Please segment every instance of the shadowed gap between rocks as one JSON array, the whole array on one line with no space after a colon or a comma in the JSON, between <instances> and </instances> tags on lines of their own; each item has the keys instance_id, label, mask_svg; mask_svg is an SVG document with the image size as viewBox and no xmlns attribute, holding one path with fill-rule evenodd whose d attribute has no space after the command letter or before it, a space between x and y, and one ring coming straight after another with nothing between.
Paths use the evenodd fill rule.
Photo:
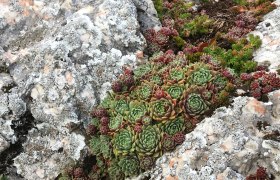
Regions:
<instances>
[{"instance_id":1,"label":"shadowed gap between rocks","mask_svg":"<svg viewBox=\"0 0 280 180\"><path fill-rule=\"evenodd\" d=\"M10 145L10 147L3 151L0 155L0 174L14 174L19 178L21 178L21 176L17 174L15 173L17 172L8 172L10 167L11 168L14 161L13 159L17 156L23 151L23 147L22 145L27 139L26 135L27 135L29 130L33 128L34 128L34 120L35 120L30 111L26 111L26 113L18 120L13 120L12 123L11 127L14 131L17 138L16 142Z\"/></svg>"}]
</instances>

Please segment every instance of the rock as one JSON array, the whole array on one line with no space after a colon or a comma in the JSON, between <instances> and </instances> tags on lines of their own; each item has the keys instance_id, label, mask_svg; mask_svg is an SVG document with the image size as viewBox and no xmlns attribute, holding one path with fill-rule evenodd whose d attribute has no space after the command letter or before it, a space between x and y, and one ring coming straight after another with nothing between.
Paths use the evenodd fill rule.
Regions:
<instances>
[{"instance_id":1,"label":"rock","mask_svg":"<svg viewBox=\"0 0 280 180\"><path fill-rule=\"evenodd\" d=\"M8 95L3 93L4 94L0 95L0 113L1 117L8 114L9 112L10 111L8 105L9 107L8 100Z\"/></svg>"},{"instance_id":2,"label":"rock","mask_svg":"<svg viewBox=\"0 0 280 180\"><path fill-rule=\"evenodd\" d=\"M17 139L14 133L14 130L11 128L12 122L11 120L5 120L0 118L0 135L8 142L10 142L14 143Z\"/></svg>"},{"instance_id":3,"label":"rock","mask_svg":"<svg viewBox=\"0 0 280 180\"><path fill-rule=\"evenodd\" d=\"M71 160L78 160L80 157L80 151L85 148L85 138L81 135L74 133L69 133L66 128L57 130L57 128L46 123L43 123L37 126L38 129L34 129L30 130L28 140L24 144L25 151L19 156L15 158L15 166L17 167L18 173L29 179L38 179L36 178L45 179L55 179L57 176L57 172L62 164L67 164L71 162ZM37 137L36 139L32 137Z\"/></svg>"},{"instance_id":4,"label":"rock","mask_svg":"<svg viewBox=\"0 0 280 180\"><path fill-rule=\"evenodd\" d=\"M156 27L160 27L161 25L161 23L157 17L157 11L156 11L152 0L133 0L134 3L137 8L138 14L138 20L140 24L141 28L141 29L143 32L148 29Z\"/></svg>"},{"instance_id":5,"label":"rock","mask_svg":"<svg viewBox=\"0 0 280 180\"><path fill-rule=\"evenodd\" d=\"M1 134L0 136L0 153L7 149L9 147L10 143L7 141L6 140Z\"/></svg>"},{"instance_id":6,"label":"rock","mask_svg":"<svg viewBox=\"0 0 280 180\"><path fill-rule=\"evenodd\" d=\"M137 9L132 0L107 0L85 1L67 0L59 1L55 0L43 1L32 0L10 1L5 0L0 2L0 46L0 89L6 87L7 91L0 92L1 99L0 106L0 115L6 123L16 121L23 124L31 119L24 118L27 112L31 112L33 122L36 126L28 132L27 140L23 145L23 152L15 159L14 164L17 168L17 172L26 179L54 179L70 160L79 160L81 152L87 150L84 141L83 132L78 132L77 128L72 129L69 125L79 126L88 123L90 119L89 112L96 105L106 96L106 91L110 88L110 84L121 71L123 65L128 65L132 67L136 65L137 53L143 51L146 44L144 38L140 32L140 26L137 20ZM141 8L141 4L136 5Z\"/></svg>"},{"instance_id":7,"label":"rock","mask_svg":"<svg viewBox=\"0 0 280 180\"><path fill-rule=\"evenodd\" d=\"M255 31L251 33L260 36L262 40L262 44L261 48L257 50L254 54L254 60L258 62L262 65L269 65L269 67L270 71L274 72L280 68L280 24L279 20L280 16L280 0L276 0L274 3L279 7L276 9L264 16L263 21L257 26Z\"/></svg>"},{"instance_id":8,"label":"rock","mask_svg":"<svg viewBox=\"0 0 280 180\"><path fill-rule=\"evenodd\" d=\"M138 178L140 179L146 175L150 175L152 179L195 179L199 180L204 179L244 179L248 175L255 172L259 165L266 168L268 172L274 175L276 179L280 178L279 164L280 145L280 141L265 138L275 130L280 131L280 124L279 119L276 120L272 115L273 107L279 104L266 103L260 102L253 98L245 97L236 97L231 108L220 107L216 110L212 117L204 119L191 133L187 134L185 142L173 152L166 154L157 160L155 168L152 170L143 174ZM280 90L270 94L271 101L279 100L279 96ZM258 122L267 122L272 126L258 128Z\"/></svg>"}]
</instances>

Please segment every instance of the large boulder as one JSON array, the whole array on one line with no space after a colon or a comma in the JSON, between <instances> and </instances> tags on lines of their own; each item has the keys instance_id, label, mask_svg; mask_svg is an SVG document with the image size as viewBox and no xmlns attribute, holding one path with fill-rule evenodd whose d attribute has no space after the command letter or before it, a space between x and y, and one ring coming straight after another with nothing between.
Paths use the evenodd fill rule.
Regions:
<instances>
[{"instance_id":1,"label":"large boulder","mask_svg":"<svg viewBox=\"0 0 280 180\"><path fill-rule=\"evenodd\" d=\"M142 51L145 46L145 40L140 32L140 28L137 18L137 10L132 0L90 0L86 1L66 0L45 0L41 1L33 0L23 0L17 1L1 0L0 5L0 77L1 95L0 108L1 124L11 124L15 121L24 124L29 118L23 118L27 113L31 114L32 123L34 127L30 129L23 142L23 152L15 158L14 164L17 168L17 172L26 179L54 179L65 165L71 161L79 159L82 151L86 150L85 138L78 128L82 123L86 124L90 119L89 112L105 96L110 84L121 71L123 65L135 66L136 62L136 54ZM10 140L0 135L1 151L8 148Z\"/></svg>"}]
</instances>

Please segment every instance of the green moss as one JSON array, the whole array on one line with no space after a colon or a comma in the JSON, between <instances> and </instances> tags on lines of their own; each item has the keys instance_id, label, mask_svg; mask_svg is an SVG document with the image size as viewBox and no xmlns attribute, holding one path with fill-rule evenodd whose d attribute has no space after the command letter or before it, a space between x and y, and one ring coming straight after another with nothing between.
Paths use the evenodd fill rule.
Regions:
<instances>
[{"instance_id":1,"label":"green moss","mask_svg":"<svg viewBox=\"0 0 280 180\"><path fill-rule=\"evenodd\" d=\"M153 0L155 8L158 14L159 19L161 20L163 15L163 0Z\"/></svg>"}]
</instances>

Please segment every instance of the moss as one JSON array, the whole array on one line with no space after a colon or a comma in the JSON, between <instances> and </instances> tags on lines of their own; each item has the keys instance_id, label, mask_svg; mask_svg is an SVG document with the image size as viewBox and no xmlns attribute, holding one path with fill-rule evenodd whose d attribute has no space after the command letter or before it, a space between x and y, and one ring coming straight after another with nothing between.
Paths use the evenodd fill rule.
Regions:
<instances>
[{"instance_id":1,"label":"moss","mask_svg":"<svg viewBox=\"0 0 280 180\"><path fill-rule=\"evenodd\" d=\"M158 14L159 19L161 20L163 16L163 0L153 0L155 8Z\"/></svg>"}]
</instances>

